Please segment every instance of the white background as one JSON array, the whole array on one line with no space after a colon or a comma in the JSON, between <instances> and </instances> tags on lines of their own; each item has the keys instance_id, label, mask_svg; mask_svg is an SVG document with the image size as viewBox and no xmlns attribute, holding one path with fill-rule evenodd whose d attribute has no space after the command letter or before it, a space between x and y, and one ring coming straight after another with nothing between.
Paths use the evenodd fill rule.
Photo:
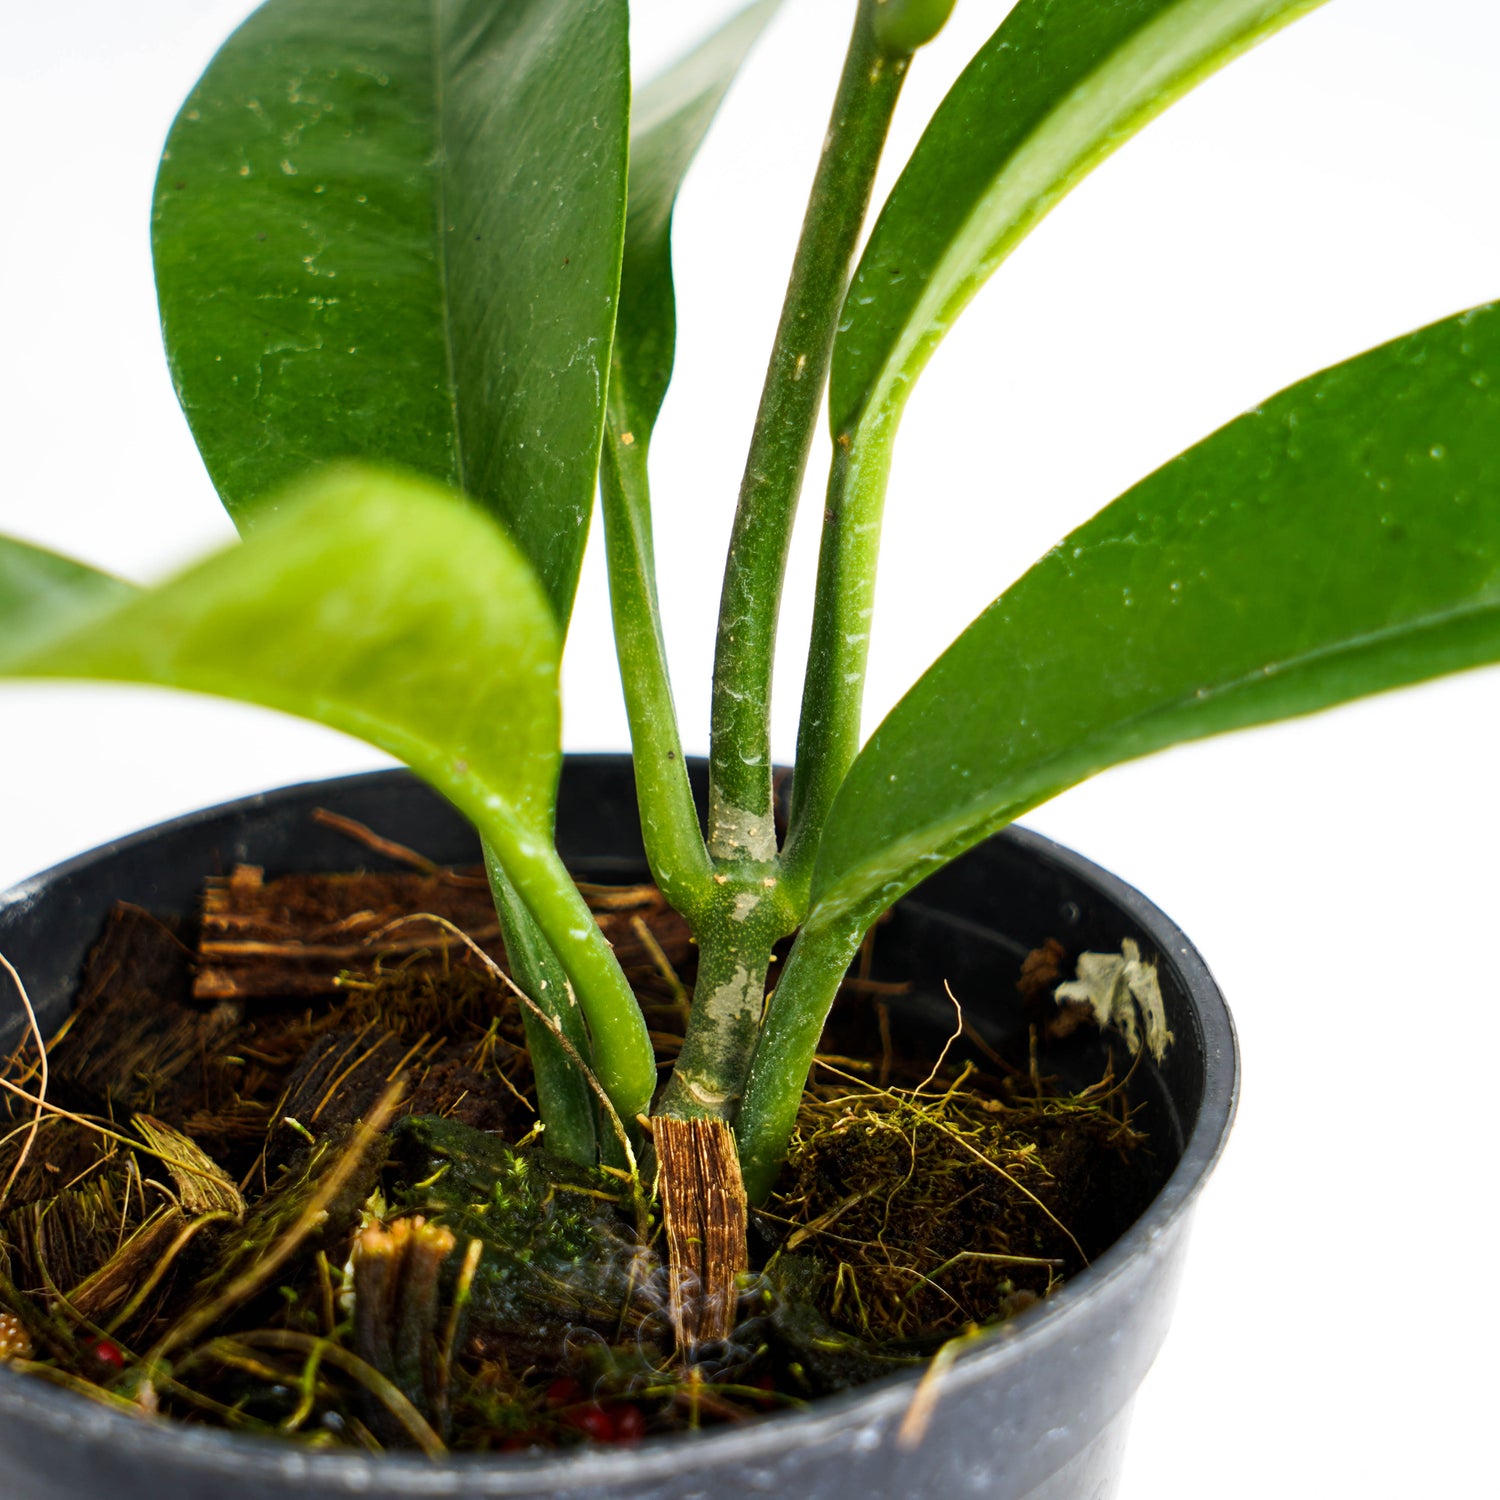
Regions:
<instances>
[{"instance_id":1,"label":"white background","mask_svg":"<svg viewBox=\"0 0 1500 1500\"><path fill-rule=\"evenodd\" d=\"M1165 754L1073 791L1027 820L1119 871L1165 907L1200 945L1234 1004L1244 1047L1244 1107L1227 1158L1202 1202L1193 1261L1170 1342L1141 1394L1123 1494L1130 1500L1495 1493L1489 1438L1500 1323L1492 1269L1495 1108L1496 673L1490 670L1295 724ZM1482 0L1336 0L1209 83L1104 166L1014 256L937 356L910 406L891 495L867 723L871 727L925 663L1027 563L1094 509L1197 437L1304 373L1500 292L1500 9ZM160 355L146 239L155 155L176 106L245 0L57 0L0 13L0 107L6 150L0 271L0 527L146 582L231 537L179 416ZM688 748L703 750L716 572L783 276L851 11L849 0L789 0L689 179L676 230L681 319L678 377L654 446L664 609ZM243 791L381 763L360 744L265 713L137 690L0 686L0 886L115 834ZM625 745L596 547L591 555L567 664L566 739L573 750ZM888 183L943 89L1005 10L1004 0L961 0L949 32L917 62L888 158ZM789 758L815 535L802 527L791 574L775 748ZM649 72L730 4L637 0L637 67Z\"/></svg>"}]
</instances>

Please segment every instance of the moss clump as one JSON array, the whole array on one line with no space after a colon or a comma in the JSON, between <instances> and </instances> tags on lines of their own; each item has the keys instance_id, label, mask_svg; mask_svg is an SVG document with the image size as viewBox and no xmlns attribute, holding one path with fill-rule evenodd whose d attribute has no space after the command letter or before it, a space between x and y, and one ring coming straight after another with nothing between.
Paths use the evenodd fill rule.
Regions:
<instances>
[{"instance_id":1,"label":"moss clump","mask_svg":"<svg viewBox=\"0 0 1500 1500\"><path fill-rule=\"evenodd\" d=\"M1045 1296L1108 1243L1097 1238L1101 1192L1113 1204L1130 1193L1128 1158L1142 1141L1127 1119L1109 1107L1118 1096L1108 1080L1080 1094L1025 1096L1008 1087L993 1096L970 1087L974 1071L967 1067L950 1083L913 1090L882 1089L853 1081L808 1090L788 1166L764 1218L781 1234L784 1252L815 1256L828 1269L816 1290L816 1304L832 1325L878 1344L930 1339L1009 1317Z\"/></svg>"}]
</instances>

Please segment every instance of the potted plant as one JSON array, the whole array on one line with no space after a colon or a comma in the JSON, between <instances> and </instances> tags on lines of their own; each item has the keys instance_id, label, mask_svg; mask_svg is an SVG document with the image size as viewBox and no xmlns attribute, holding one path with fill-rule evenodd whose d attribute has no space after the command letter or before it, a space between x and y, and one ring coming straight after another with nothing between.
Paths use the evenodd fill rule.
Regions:
<instances>
[{"instance_id":1,"label":"potted plant","mask_svg":"<svg viewBox=\"0 0 1500 1500\"><path fill-rule=\"evenodd\" d=\"M634 444L625 444L622 440L626 437L634 437L634 427L637 424L632 422L630 426L620 426L616 425L615 439L616 443L616 459L620 453L625 451L624 450L634 446ZM1427 453L1432 463L1443 463L1448 462L1449 456L1448 451L1440 455L1435 451L1441 447L1448 450L1448 444L1442 443L1442 441L1434 441L1428 448ZM724 835L731 845L736 842L734 841L746 832L744 826L739 826L735 819L731 816L726 823L726 828L729 829ZM1122 596L1118 603L1123 607L1135 607L1144 601L1136 598L1130 598L1124 597L1125 589L1129 585L1121 585L1121 592ZM850 439L850 444L844 452L849 453L857 453L862 445ZM1393 526L1401 526L1400 517L1393 517L1391 524ZM924 852L933 852L930 848L932 845L932 838L927 838L927 846ZM837 402L837 372L835 372L835 402ZM287 172L284 167L284 174L291 178L297 172ZM896 271L903 275L907 275L904 271L903 267L897 267ZM898 281L898 277L893 271L891 274L891 281ZM885 744L891 743L891 735L886 735ZM1293 703L1293 706L1305 706L1304 702ZM1139 618L1139 616L1121 616L1121 618ZM1280 708L1287 708L1287 703L1280 703ZM1025 18L1025 7L1022 7L1022 18ZM1194 732L1190 728L1181 732L1189 733ZM166 186L166 190L172 190L169 182ZM856 341L850 341L849 347L853 347ZM846 462L852 463L854 459L846 459ZM877 236L876 245L879 245L879 236ZM1133 745L1139 751L1140 745ZM246 549L246 555L249 555L249 549ZM1478 384L1472 389L1479 389ZM171 334L171 326L167 331ZM1461 392L1461 395L1467 395L1467 393ZM1477 373L1482 375L1482 370ZM1013 19L1013 25L1017 22ZM1404 538L1398 538L1398 540L1404 540ZM1184 582L1184 580L1178 580L1178 582ZM289 156L287 160L291 160ZM1466 398L1471 400L1474 398ZM1271 676L1275 676L1274 672Z\"/></svg>"}]
</instances>

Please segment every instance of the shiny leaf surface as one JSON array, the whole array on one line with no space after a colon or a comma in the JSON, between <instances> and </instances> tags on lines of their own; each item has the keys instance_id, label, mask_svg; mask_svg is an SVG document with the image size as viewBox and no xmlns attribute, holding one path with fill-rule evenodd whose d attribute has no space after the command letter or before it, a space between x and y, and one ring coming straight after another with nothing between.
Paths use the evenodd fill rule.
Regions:
<instances>
[{"instance_id":1,"label":"shiny leaf surface","mask_svg":"<svg viewBox=\"0 0 1500 1500\"><path fill-rule=\"evenodd\" d=\"M814 877L812 923L874 913L941 863L1040 801L1106 767L1182 741L1294 715L1500 657L1500 303L1440 322L1303 381L1215 433L1135 486L1043 558L964 632L899 703L859 755L833 807Z\"/></svg>"},{"instance_id":2,"label":"shiny leaf surface","mask_svg":"<svg viewBox=\"0 0 1500 1500\"><path fill-rule=\"evenodd\" d=\"M216 486L242 530L275 508L277 491L310 465L347 457L400 464L470 493L503 521L541 578L559 620L569 614L592 504L624 226L629 95L625 0L269 0L222 47L173 124L157 183L152 237L165 337L177 391Z\"/></svg>"},{"instance_id":3,"label":"shiny leaf surface","mask_svg":"<svg viewBox=\"0 0 1500 1500\"><path fill-rule=\"evenodd\" d=\"M944 333L995 268L1056 203L1127 139L1203 79L1283 25L1324 2L1314 0L1021 0L961 75L930 122L875 225L848 294L833 363L830 416L835 434L851 431L869 410L900 405Z\"/></svg>"}]
</instances>

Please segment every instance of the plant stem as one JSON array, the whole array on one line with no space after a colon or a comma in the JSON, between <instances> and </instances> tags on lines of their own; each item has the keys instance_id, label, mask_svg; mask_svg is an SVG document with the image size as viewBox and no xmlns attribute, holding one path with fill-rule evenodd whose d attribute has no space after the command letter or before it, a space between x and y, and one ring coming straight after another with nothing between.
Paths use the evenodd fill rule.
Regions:
<instances>
[{"instance_id":1,"label":"plant stem","mask_svg":"<svg viewBox=\"0 0 1500 1500\"><path fill-rule=\"evenodd\" d=\"M829 924L809 924L799 933L766 1012L734 1126L746 1191L752 1203L761 1200L774 1184L794 1127L801 1096L829 1010L844 975L856 955L865 930L863 922L846 917Z\"/></svg>"},{"instance_id":2,"label":"plant stem","mask_svg":"<svg viewBox=\"0 0 1500 1500\"><path fill-rule=\"evenodd\" d=\"M601 494L614 635L631 736L635 778L646 854L654 879L671 905L691 920L712 892L710 864L688 779L667 667L655 575L647 466L648 436L632 433L625 402L612 379L601 467Z\"/></svg>"},{"instance_id":3,"label":"plant stem","mask_svg":"<svg viewBox=\"0 0 1500 1500\"><path fill-rule=\"evenodd\" d=\"M590 1056L590 1043L582 1012L573 999L565 971L517 895L492 849L484 844L485 865L500 922L512 977L533 1002L555 1020L578 1054L586 1059ZM547 1026L528 1008L522 1006L522 1019L536 1083L539 1113L545 1125L547 1147L578 1163L592 1165L597 1160L596 1107L594 1097L573 1063Z\"/></svg>"},{"instance_id":4,"label":"plant stem","mask_svg":"<svg viewBox=\"0 0 1500 1500\"><path fill-rule=\"evenodd\" d=\"M517 895L570 980L574 999L581 1005L591 1039L593 1072L626 1125L649 1107L656 1083L654 1052L640 1008L614 954L547 836L531 834L496 820L488 820L481 831Z\"/></svg>"},{"instance_id":5,"label":"plant stem","mask_svg":"<svg viewBox=\"0 0 1500 1500\"><path fill-rule=\"evenodd\" d=\"M882 57L873 37L874 0L861 1L807 210L767 374L738 501L720 608L713 695L709 847L714 859L730 862L767 860L775 854L769 738L770 691L778 610L792 523L825 381L836 324L880 155L909 59Z\"/></svg>"},{"instance_id":6,"label":"plant stem","mask_svg":"<svg viewBox=\"0 0 1500 1500\"><path fill-rule=\"evenodd\" d=\"M884 502L897 418L888 408L869 427L837 440L830 475L818 568L813 619L792 790L792 803L784 871L788 894L804 911L812 868L827 813L860 746L860 720L867 665Z\"/></svg>"},{"instance_id":7,"label":"plant stem","mask_svg":"<svg viewBox=\"0 0 1500 1500\"><path fill-rule=\"evenodd\" d=\"M774 890L774 876L770 885L753 886L746 882L721 886L710 917L695 929L699 950L699 965L688 1029L669 1081L656 1108L656 1114L679 1118L714 1118L734 1120L763 1013L765 986L773 945L788 929L787 913Z\"/></svg>"}]
</instances>

